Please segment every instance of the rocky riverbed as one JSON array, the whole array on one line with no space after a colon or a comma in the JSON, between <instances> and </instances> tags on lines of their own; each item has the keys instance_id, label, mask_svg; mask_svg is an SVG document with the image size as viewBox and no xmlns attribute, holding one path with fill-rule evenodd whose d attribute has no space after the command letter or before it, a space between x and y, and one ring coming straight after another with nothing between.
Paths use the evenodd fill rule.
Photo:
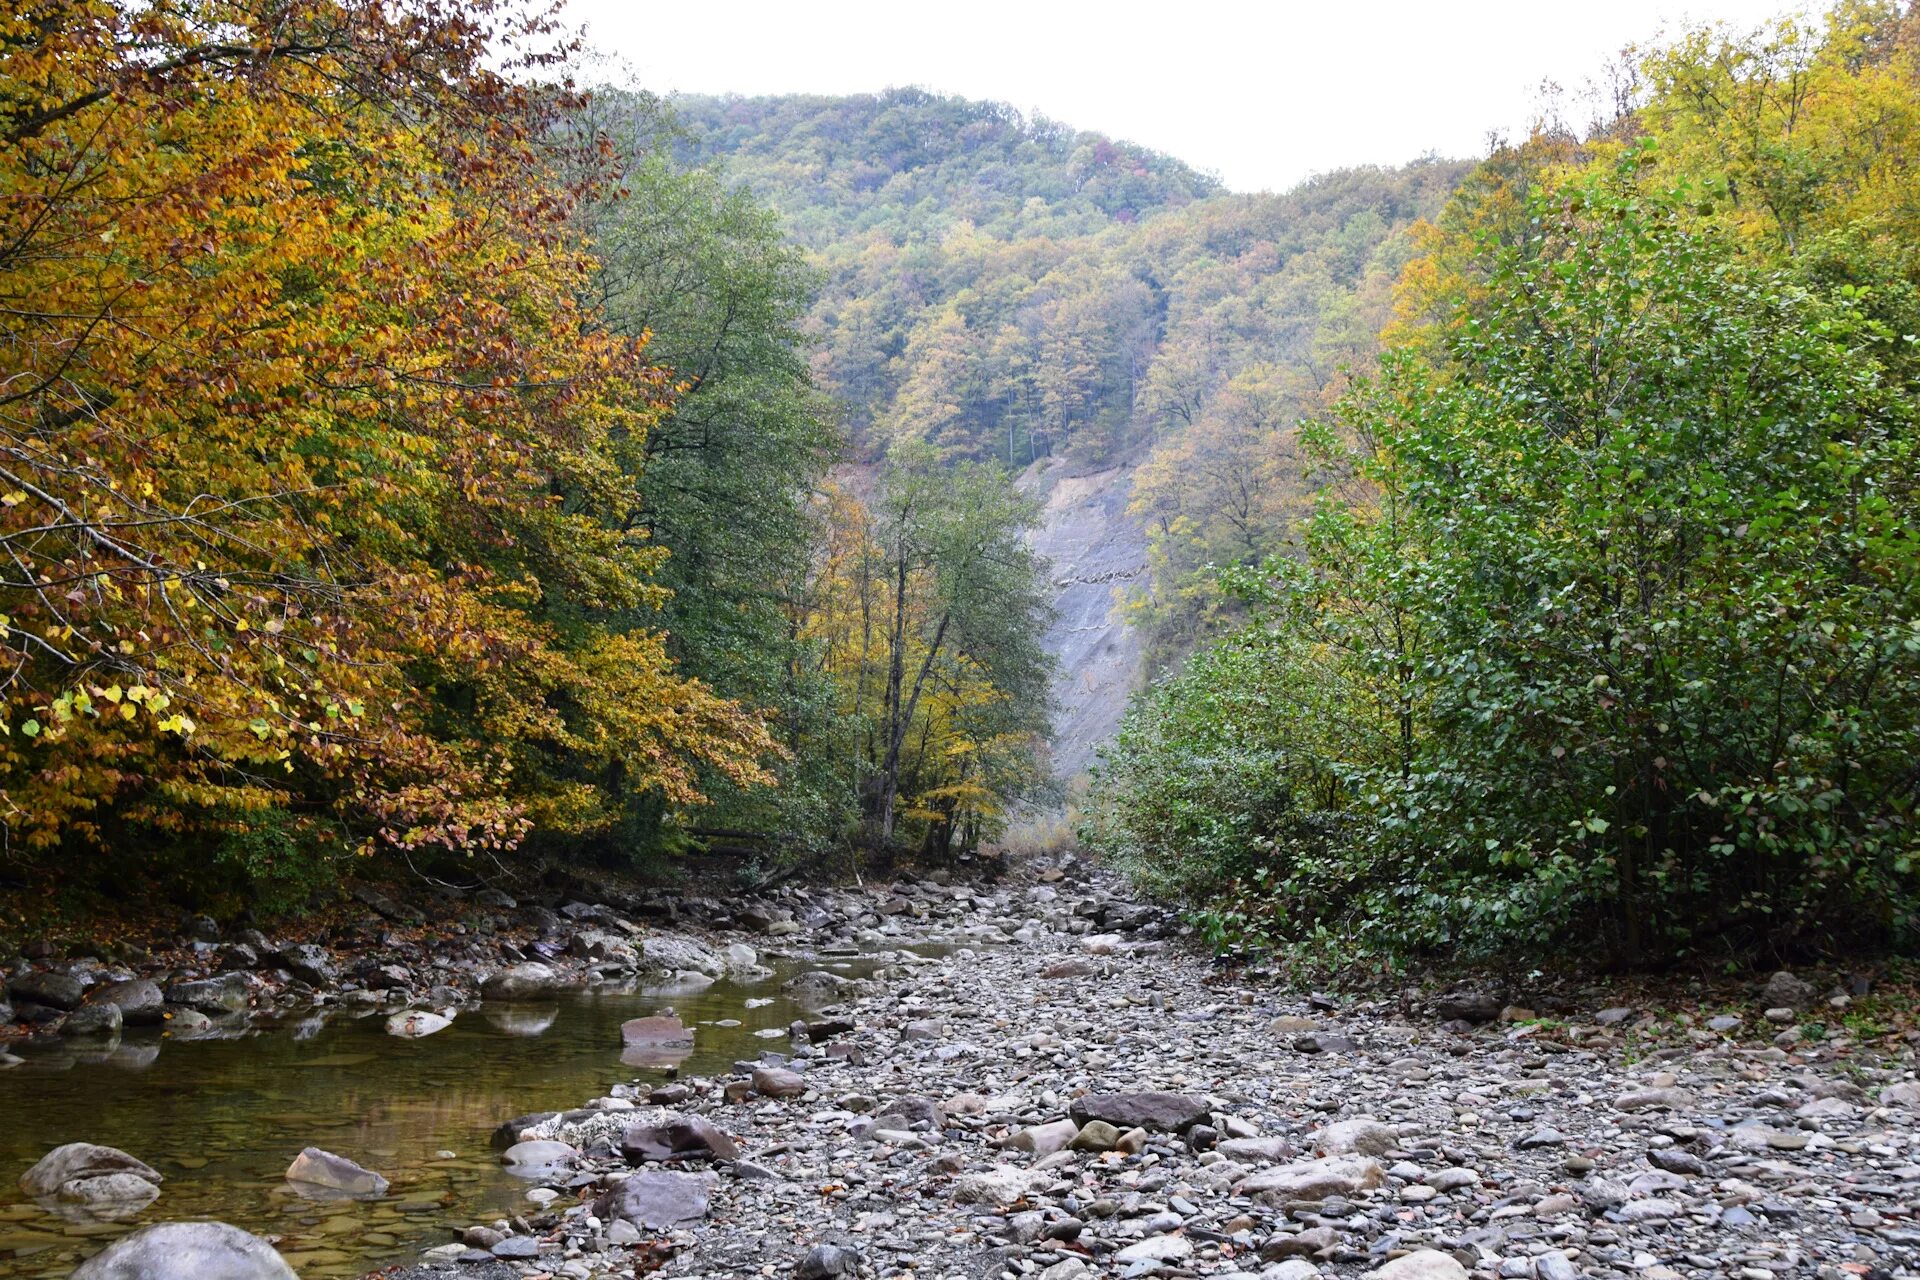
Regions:
<instances>
[{"instance_id":1,"label":"rocky riverbed","mask_svg":"<svg viewBox=\"0 0 1920 1280\"><path fill-rule=\"evenodd\" d=\"M932 959L901 958L868 980L805 972L787 984L811 1009L760 1055L696 1075L644 1067L572 1112L504 1118L496 1144L526 1185L523 1210L489 1222L453 1223L406 1280L762 1276L1089 1279L1095 1276L1379 1276L1381 1280L1573 1280L1574 1276L1905 1277L1920 1275L1920 1091L1910 1039L1806 1038L1811 1019L1837 1019L1850 994L1786 975L1716 1013L1676 1019L1612 1000L1529 1009L1477 990L1431 999L1300 998L1213 965L1180 942L1165 914L1057 870L1048 882L981 888L914 883L876 894L794 895L728 910L759 944L825 956L932 935L968 944ZM687 1033L667 1015L628 1024L628 1046L673 1062ZM652 930L643 936L724 958L728 940Z\"/></svg>"},{"instance_id":2,"label":"rocky riverbed","mask_svg":"<svg viewBox=\"0 0 1920 1280\"><path fill-rule=\"evenodd\" d=\"M408 1276L725 1276L1042 1277L1256 1274L1279 1280L1379 1272L1385 1280L1580 1277L1920 1275L1920 1084L1913 1081L1913 1045L1802 1044L1799 1012L1848 997L1790 977L1753 991L1751 1007L1688 1027L1623 1006L1578 1009L1550 1021L1469 991L1425 1005L1301 1000L1220 972L1182 945L1108 925L1165 926L1096 888L1043 885L956 898L1007 940L853 988L830 982L810 1028L725 1075L617 1088L574 1113L509 1122L510 1158L551 1162L531 1181L525 1214L470 1227Z\"/></svg>"}]
</instances>

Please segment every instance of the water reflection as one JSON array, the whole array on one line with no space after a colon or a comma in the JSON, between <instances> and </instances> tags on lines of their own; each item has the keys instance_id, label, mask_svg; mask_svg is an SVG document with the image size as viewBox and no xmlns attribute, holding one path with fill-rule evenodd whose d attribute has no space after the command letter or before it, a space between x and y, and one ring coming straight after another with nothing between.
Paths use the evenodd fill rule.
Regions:
<instances>
[{"instance_id":1,"label":"water reflection","mask_svg":"<svg viewBox=\"0 0 1920 1280\"><path fill-rule=\"evenodd\" d=\"M488 1137L501 1120L530 1111L573 1107L623 1081L662 1078L663 1067L707 1075L787 1042L755 1033L786 1027L804 1012L778 985L807 966L786 963L761 980L590 992L539 1005L503 1005L461 1015L444 1031L415 1041L385 1034L385 1012L303 1016L271 1029L224 1027L193 1038L164 1038L157 1029L129 1028L117 1043L20 1045L20 1067L0 1074L0 1280L64 1280L78 1261L128 1229L151 1222L210 1216L282 1238L281 1249L305 1280L359 1276L371 1268L416 1258L420 1247L450 1239L445 1227L525 1209L525 1186L503 1172ZM122 1222L71 1222L22 1197L16 1177L52 1147L87 1140L123 1148L167 1175L159 1200ZM337 1152L389 1177L392 1191L378 1202L341 1203L301 1198L282 1179L290 1160L308 1144ZM673 1061L630 1061L623 1051L621 1023L670 1009L693 1031L693 1047L673 1050ZM835 973L868 973L875 961L836 961Z\"/></svg>"}]
</instances>

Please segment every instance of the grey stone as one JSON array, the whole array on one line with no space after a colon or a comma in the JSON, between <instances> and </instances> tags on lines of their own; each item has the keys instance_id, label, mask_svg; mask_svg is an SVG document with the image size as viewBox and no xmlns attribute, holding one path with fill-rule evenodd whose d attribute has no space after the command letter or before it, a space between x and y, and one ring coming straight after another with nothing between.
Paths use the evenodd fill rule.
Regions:
<instances>
[{"instance_id":1,"label":"grey stone","mask_svg":"<svg viewBox=\"0 0 1920 1280\"><path fill-rule=\"evenodd\" d=\"M795 1280L832 1280L857 1273L860 1257L856 1251L831 1244L813 1246L794 1268Z\"/></svg>"},{"instance_id":2,"label":"grey stone","mask_svg":"<svg viewBox=\"0 0 1920 1280\"><path fill-rule=\"evenodd\" d=\"M166 989L166 1001L214 1017L245 1012L250 1004L250 988L246 978L238 974L229 974L218 977L177 982Z\"/></svg>"},{"instance_id":3,"label":"grey stone","mask_svg":"<svg viewBox=\"0 0 1920 1280\"><path fill-rule=\"evenodd\" d=\"M1789 971L1781 970L1772 975L1761 992L1761 1003L1769 1009L1782 1007L1799 1012L1809 1011L1819 1000L1819 992L1814 986Z\"/></svg>"},{"instance_id":4,"label":"grey stone","mask_svg":"<svg viewBox=\"0 0 1920 1280\"><path fill-rule=\"evenodd\" d=\"M110 1004L119 1008L124 1024L139 1026L161 1024L164 1014L164 996L157 982L147 978L135 978L102 986L91 994L90 1003L96 1005Z\"/></svg>"},{"instance_id":5,"label":"grey stone","mask_svg":"<svg viewBox=\"0 0 1920 1280\"><path fill-rule=\"evenodd\" d=\"M68 1015L62 1026L63 1033L72 1036L116 1035L122 1029L123 1017L120 1007L113 1004L87 1004L80 1007Z\"/></svg>"},{"instance_id":6,"label":"grey stone","mask_svg":"<svg viewBox=\"0 0 1920 1280\"><path fill-rule=\"evenodd\" d=\"M1070 1115L1077 1124L1084 1126L1091 1120L1101 1120L1121 1130L1140 1128L1155 1132L1183 1133L1208 1119L1210 1112L1205 1100L1194 1096L1156 1091L1130 1093L1090 1094L1074 1100L1070 1108Z\"/></svg>"},{"instance_id":7,"label":"grey stone","mask_svg":"<svg viewBox=\"0 0 1920 1280\"><path fill-rule=\"evenodd\" d=\"M1251 1175L1235 1185L1235 1193L1280 1206L1294 1200L1323 1200L1330 1196L1349 1196L1384 1184L1385 1171L1378 1161L1357 1155L1342 1155L1283 1166Z\"/></svg>"},{"instance_id":8,"label":"grey stone","mask_svg":"<svg viewBox=\"0 0 1920 1280\"><path fill-rule=\"evenodd\" d=\"M22 974L11 981L11 1000L18 1002L25 1002L63 1011L72 1011L80 1006L85 989L80 980L68 974L49 971Z\"/></svg>"},{"instance_id":9,"label":"grey stone","mask_svg":"<svg viewBox=\"0 0 1920 1280\"><path fill-rule=\"evenodd\" d=\"M55 1196L63 1185L73 1181L119 1174L131 1174L156 1185L164 1181L163 1175L129 1154L116 1148L87 1143L71 1143L55 1148L20 1176L19 1184L27 1196L38 1198Z\"/></svg>"},{"instance_id":10,"label":"grey stone","mask_svg":"<svg viewBox=\"0 0 1920 1280\"><path fill-rule=\"evenodd\" d=\"M70 1280L299 1280L294 1272L268 1242L222 1222L179 1222L154 1225L140 1229L113 1244L74 1271Z\"/></svg>"},{"instance_id":11,"label":"grey stone","mask_svg":"<svg viewBox=\"0 0 1920 1280\"><path fill-rule=\"evenodd\" d=\"M711 1173L698 1175L672 1171L645 1171L633 1175L605 1191L595 1202L593 1212L604 1221L620 1219L646 1229L661 1230L703 1219L708 1211L713 1180Z\"/></svg>"}]
</instances>

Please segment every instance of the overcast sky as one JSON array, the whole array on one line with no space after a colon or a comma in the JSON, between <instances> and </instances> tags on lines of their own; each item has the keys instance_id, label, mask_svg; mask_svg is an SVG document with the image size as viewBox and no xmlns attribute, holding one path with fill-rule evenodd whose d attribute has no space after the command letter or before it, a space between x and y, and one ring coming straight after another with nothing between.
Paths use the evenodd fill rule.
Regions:
<instances>
[{"instance_id":1,"label":"overcast sky","mask_svg":"<svg viewBox=\"0 0 1920 1280\"><path fill-rule=\"evenodd\" d=\"M1490 130L1521 132L1540 110L1542 81L1556 81L1573 93L1595 81L1623 46L1693 20L1727 20L1746 28L1795 7L1790 0L1380 0L1371 3L1179 0L1152 3L1043 0L790 0L714 0L687 10L697 22L663 22L660 8L639 0L571 0L567 13L644 88L704 93L865 92L907 85L1010 103L1022 110L1147 145L1219 174L1234 190L1282 189L1317 171L1359 163L1399 163L1426 153L1478 155Z\"/></svg>"}]
</instances>

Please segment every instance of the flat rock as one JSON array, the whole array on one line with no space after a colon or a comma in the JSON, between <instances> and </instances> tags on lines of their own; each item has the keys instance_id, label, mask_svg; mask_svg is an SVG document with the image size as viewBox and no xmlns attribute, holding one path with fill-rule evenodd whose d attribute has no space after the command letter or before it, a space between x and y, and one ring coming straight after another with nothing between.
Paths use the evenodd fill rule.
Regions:
<instances>
[{"instance_id":1,"label":"flat rock","mask_svg":"<svg viewBox=\"0 0 1920 1280\"><path fill-rule=\"evenodd\" d=\"M663 1122L634 1124L625 1130L620 1141L621 1154L630 1162L706 1159L736 1160L742 1152L734 1139L702 1116L673 1116Z\"/></svg>"},{"instance_id":2,"label":"flat rock","mask_svg":"<svg viewBox=\"0 0 1920 1280\"><path fill-rule=\"evenodd\" d=\"M1157 1132L1183 1133L1208 1119L1211 1111L1203 1098L1169 1092L1148 1091L1130 1093L1090 1094L1074 1100L1069 1113L1076 1123L1083 1126L1090 1120L1101 1120L1123 1131L1136 1128Z\"/></svg>"},{"instance_id":3,"label":"flat rock","mask_svg":"<svg viewBox=\"0 0 1920 1280\"><path fill-rule=\"evenodd\" d=\"M1385 1171L1378 1161L1359 1155L1339 1155L1283 1166L1251 1175L1235 1185L1234 1192L1280 1207L1293 1200L1322 1200L1334 1195L1348 1196L1384 1185Z\"/></svg>"},{"instance_id":4,"label":"flat rock","mask_svg":"<svg viewBox=\"0 0 1920 1280\"><path fill-rule=\"evenodd\" d=\"M663 1230L703 1219L708 1212L713 1178L711 1174L694 1174L672 1171L644 1171L633 1175L605 1191L594 1203L593 1213L604 1221L622 1220L644 1229Z\"/></svg>"},{"instance_id":5,"label":"flat rock","mask_svg":"<svg viewBox=\"0 0 1920 1280\"><path fill-rule=\"evenodd\" d=\"M1367 1273L1367 1280L1467 1280L1468 1271L1450 1254L1430 1249L1421 1249L1392 1260Z\"/></svg>"}]
</instances>

